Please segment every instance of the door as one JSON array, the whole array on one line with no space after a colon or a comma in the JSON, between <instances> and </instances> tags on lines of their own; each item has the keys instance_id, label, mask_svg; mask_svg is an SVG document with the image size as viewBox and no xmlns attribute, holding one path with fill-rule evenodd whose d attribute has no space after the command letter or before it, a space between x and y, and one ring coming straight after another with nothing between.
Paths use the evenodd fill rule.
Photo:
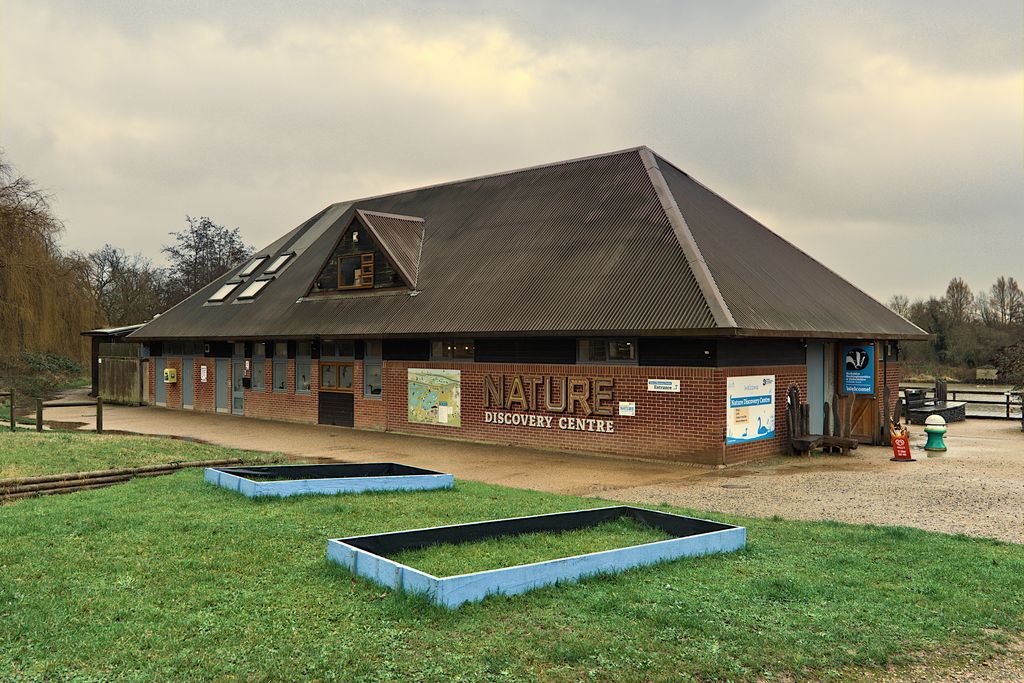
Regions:
<instances>
[{"instance_id":1,"label":"door","mask_svg":"<svg viewBox=\"0 0 1024 683\"><path fill-rule=\"evenodd\" d=\"M166 359L159 357L154 359L154 401L156 405L166 407L166 397L167 393L166 386L164 382L164 371L166 367Z\"/></svg>"},{"instance_id":2,"label":"door","mask_svg":"<svg viewBox=\"0 0 1024 683\"><path fill-rule=\"evenodd\" d=\"M230 380L229 372L230 368L229 360L224 358L216 358L215 378L216 392L215 390L216 408L216 412L229 412Z\"/></svg>"},{"instance_id":3,"label":"door","mask_svg":"<svg viewBox=\"0 0 1024 683\"><path fill-rule=\"evenodd\" d=\"M354 399L353 386L354 366L353 362L334 362L320 361L320 390L318 396L318 423L348 427L354 427Z\"/></svg>"},{"instance_id":4,"label":"door","mask_svg":"<svg viewBox=\"0 0 1024 683\"><path fill-rule=\"evenodd\" d=\"M807 374L807 401L809 405L810 419L810 431L814 434L823 434L824 414L824 403L827 401L831 402L831 396L825 393L824 375L825 371L824 350L824 343L820 341L808 341L806 352Z\"/></svg>"},{"instance_id":5,"label":"door","mask_svg":"<svg viewBox=\"0 0 1024 683\"><path fill-rule=\"evenodd\" d=\"M150 363L150 359L142 359L141 368L142 366L141 379L141 401L142 405L149 405L151 398L150 386L148 382Z\"/></svg>"},{"instance_id":6,"label":"door","mask_svg":"<svg viewBox=\"0 0 1024 683\"><path fill-rule=\"evenodd\" d=\"M244 415L244 387L245 361L241 358L235 358L232 362L232 413L236 415Z\"/></svg>"},{"instance_id":7,"label":"door","mask_svg":"<svg viewBox=\"0 0 1024 683\"><path fill-rule=\"evenodd\" d=\"M182 358L182 375L181 379L182 393L182 408L191 410L193 408L194 392L194 358Z\"/></svg>"}]
</instances>

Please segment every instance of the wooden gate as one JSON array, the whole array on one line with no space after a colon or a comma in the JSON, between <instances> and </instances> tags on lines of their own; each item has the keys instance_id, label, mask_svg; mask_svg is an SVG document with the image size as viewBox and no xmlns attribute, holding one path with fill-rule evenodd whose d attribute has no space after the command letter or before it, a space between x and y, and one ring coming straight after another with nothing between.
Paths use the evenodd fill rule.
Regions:
<instances>
[{"instance_id":1,"label":"wooden gate","mask_svg":"<svg viewBox=\"0 0 1024 683\"><path fill-rule=\"evenodd\" d=\"M109 357L100 357L99 362L99 391L105 402L129 405L140 405L142 398L142 379L141 364L139 358Z\"/></svg>"}]
</instances>

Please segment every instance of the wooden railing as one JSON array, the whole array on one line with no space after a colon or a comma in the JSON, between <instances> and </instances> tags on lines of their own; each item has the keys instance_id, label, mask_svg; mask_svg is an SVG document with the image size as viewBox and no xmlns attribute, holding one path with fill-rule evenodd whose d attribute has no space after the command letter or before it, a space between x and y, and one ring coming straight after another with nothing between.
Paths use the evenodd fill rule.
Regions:
<instances>
[{"instance_id":1,"label":"wooden railing","mask_svg":"<svg viewBox=\"0 0 1024 683\"><path fill-rule=\"evenodd\" d=\"M36 411L35 427L37 432L43 432L43 408L48 407L85 407L96 406L96 433L103 434L103 397L98 397L93 401L59 401L45 402L40 398L35 399ZM11 432L16 431L16 419L15 414L14 389L12 388L8 391L0 393L0 398L9 398L10 410L9 428Z\"/></svg>"},{"instance_id":2,"label":"wooden railing","mask_svg":"<svg viewBox=\"0 0 1024 683\"><path fill-rule=\"evenodd\" d=\"M983 405L1000 406L1004 408L1004 414L990 412L986 414L973 413L967 416L970 417L1000 419L1021 419L1022 403L1022 392L978 389L947 389L947 399L953 401L962 401L969 407L973 405ZM923 391L926 398L935 399L935 389L927 387L917 387L901 385L899 390L912 389ZM997 399L985 399L969 398L965 396L983 396L1000 397ZM1016 416L1012 413L1016 411Z\"/></svg>"},{"instance_id":3,"label":"wooden railing","mask_svg":"<svg viewBox=\"0 0 1024 683\"><path fill-rule=\"evenodd\" d=\"M94 401L59 401L45 402L41 399L36 399L36 431L39 432L43 431L43 411L45 407L86 407L95 406L96 412L96 424L95 431L101 435L103 432L103 401L102 396L98 396Z\"/></svg>"}]
</instances>

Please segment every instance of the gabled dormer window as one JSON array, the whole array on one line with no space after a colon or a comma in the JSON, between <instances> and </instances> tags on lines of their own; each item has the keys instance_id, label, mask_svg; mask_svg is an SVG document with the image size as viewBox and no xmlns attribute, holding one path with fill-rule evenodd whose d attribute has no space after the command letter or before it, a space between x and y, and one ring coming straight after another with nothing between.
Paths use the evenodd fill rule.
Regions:
<instances>
[{"instance_id":1,"label":"gabled dormer window","mask_svg":"<svg viewBox=\"0 0 1024 683\"><path fill-rule=\"evenodd\" d=\"M355 290L417 288L418 265L422 249L425 222L423 218L357 210L351 221L339 236L318 275L311 288L311 294ZM279 256L274 261L266 272L271 272Z\"/></svg>"},{"instance_id":2,"label":"gabled dormer window","mask_svg":"<svg viewBox=\"0 0 1024 683\"><path fill-rule=\"evenodd\" d=\"M240 271L238 275L243 278L252 275L266 259L266 257L257 257L251 261Z\"/></svg>"}]
</instances>

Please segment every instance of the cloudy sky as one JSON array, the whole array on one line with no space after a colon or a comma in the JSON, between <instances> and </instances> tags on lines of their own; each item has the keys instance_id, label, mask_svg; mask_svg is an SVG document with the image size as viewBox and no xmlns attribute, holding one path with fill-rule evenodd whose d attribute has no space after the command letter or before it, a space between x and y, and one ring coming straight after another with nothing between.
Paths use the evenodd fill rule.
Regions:
<instances>
[{"instance_id":1,"label":"cloudy sky","mask_svg":"<svg viewBox=\"0 0 1024 683\"><path fill-rule=\"evenodd\" d=\"M645 143L850 280L883 300L898 291L916 297L940 292L955 274L981 289L1001 273L1024 278L1024 2L1007 2L552 2L229 2L86 2L0 0L0 142L10 163L53 193L68 247L88 251L110 242L160 261L160 247L189 213L241 228L246 241L261 247L331 202Z\"/></svg>"}]
</instances>

